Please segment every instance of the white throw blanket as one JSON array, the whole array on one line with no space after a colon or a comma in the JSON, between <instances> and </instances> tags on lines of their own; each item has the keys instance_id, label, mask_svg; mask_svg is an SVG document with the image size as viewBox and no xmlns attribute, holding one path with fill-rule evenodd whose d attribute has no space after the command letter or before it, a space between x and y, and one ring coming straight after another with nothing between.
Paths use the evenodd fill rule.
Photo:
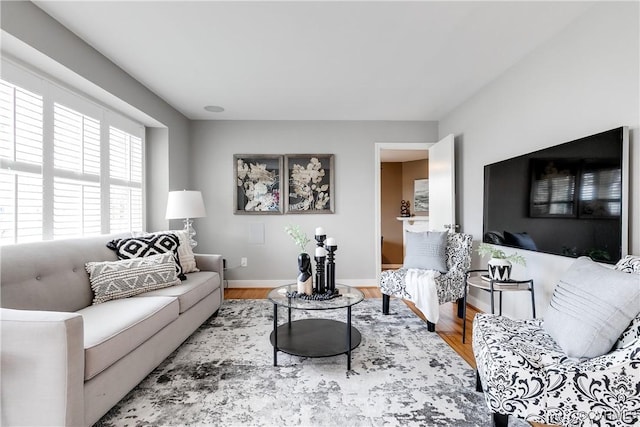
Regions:
<instances>
[{"instance_id":1,"label":"white throw blanket","mask_svg":"<svg viewBox=\"0 0 640 427\"><path fill-rule=\"evenodd\" d=\"M406 292L411 296L410 301L412 301L415 305L425 316L432 323L437 323L439 318L439 304L436 285L435 278L440 276L440 272L433 270L408 269L405 279Z\"/></svg>"}]
</instances>

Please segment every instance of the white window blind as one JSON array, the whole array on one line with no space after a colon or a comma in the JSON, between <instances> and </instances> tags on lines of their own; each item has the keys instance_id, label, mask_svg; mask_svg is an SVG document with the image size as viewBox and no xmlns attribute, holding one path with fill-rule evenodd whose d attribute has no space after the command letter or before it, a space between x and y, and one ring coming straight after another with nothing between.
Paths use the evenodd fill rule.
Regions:
<instances>
[{"instance_id":1,"label":"white window blind","mask_svg":"<svg viewBox=\"0 0 640 427\"><path fill-rule=\"evenodd\" d=\"M4 244L8 243L38 241L43 239L43 181L41 175L14 171L0 170L0 242Z\"/></svg>"},{"instance_id":2,"label":"white window blind","mask_svg":"<svg viewBox=\"0 0 640 427\"><path fill-rule=\"evenodd\" d=\"M0 244L43 240L43 183L42 174L43 152L43 98L39 95L4 81L0 80Z\"/></svg>"},{"instance_id":3,"label":"white window blind","mask_svg":"<svg viewBox=\"0 0 640 427\"><path fill-rule=\"evenodd\" d=\"M67 180L56 177L54 180L54 205L53 226L54 238L60 238L76 236L97 235L101 234L101 198L99 185L88 183L84 183L78 180Z\"/></svg>"},{"instance_id":4,"label":"white window blind","mask_svg":"<svg viewBox=\"0 0 640 427\"><path fill-rule=\"evenodd\" d=\"M142 155L142 139L114 127L109 127L109 156L110 171L109 175L110 187L110 231L117 232L141 229L143 213L142 192L142 172L143 168Z\"/></svg>"},{"instance_id":5,"label":"white window blind","mask_svg":"<svg viewBox=\"0 0 640 427\"><path fill-rule=\"evenodd\" d=\"M3 74L0 84L0 244L8 244L115 232L140 231L144 228L143 177L143 150L142 127L61 89L49 82L39 79L45 89L42 96L5 79ZM140 136L119 129L109 124L115 118L126 129L139 129Z\"/></svg>"},{"instance_id":6,"label":"white window blind","mask_svg":"<svg viewBox=\"0 0 640 427\"><path fill-rule=\"evenodd\" d=\"M41 96L6 82L0 80L0 157L8 161L41 165L43 157L43 100Z\"/></svg>"},{"instance_id":7,"label":"white window blind","mask_svg":"<svg viewBox=\"0 0 640 427\"><path fill-rule=\"evenodd\" d=\"M99 121L57 103L54 106L54 168L82 174L99 176L100 172L100 125Z\"/></svg>"}]
</instances>

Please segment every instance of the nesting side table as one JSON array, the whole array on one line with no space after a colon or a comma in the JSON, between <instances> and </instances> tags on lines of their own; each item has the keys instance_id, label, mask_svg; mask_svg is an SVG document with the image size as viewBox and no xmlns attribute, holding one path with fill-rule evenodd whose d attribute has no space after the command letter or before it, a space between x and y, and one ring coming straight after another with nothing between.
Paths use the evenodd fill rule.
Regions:
<instances>
[{"instance_id":1,"label":"nesting side table","mask_svg":"<svg viewBox=\"0 0 640 427\"><path fill-rule=\"evenodd\" d=\"M462 342L465 343L466 327L466 309L467 297L470 286L490 293L491 305L491 313L495 315L495 310L494 293L499 293L499 315L502 315L502 292L517 292L528 291L531 295L531 302L533 318L536 317L535 305L534 284L533 279L519 280L513 280L501 281L488 278L488 270L468 270L465 276L465 286L463 312L463 333Z\"/></svg>"}]
</instances>

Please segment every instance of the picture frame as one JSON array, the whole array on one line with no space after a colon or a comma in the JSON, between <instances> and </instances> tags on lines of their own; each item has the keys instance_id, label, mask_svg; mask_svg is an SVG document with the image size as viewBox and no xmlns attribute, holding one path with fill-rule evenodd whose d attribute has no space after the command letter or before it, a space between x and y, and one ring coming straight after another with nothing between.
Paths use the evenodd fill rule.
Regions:
<instances>
[{"instance_id":1,"label":"picture frame","mask_svg":"<svg viewBox=\"0 0 640 427\"><path fill-rule=\"evenodd\" d=\"M286 213L299 214L329 214L335 212L334 164L334 154L286 154L285 158L286 182Z\"/></svg>"},{"instance_id":2,"label":"picture frame","mask_svg":"<svg viewBox=\"0 0 640 427\"><path fill-rule=\"evenodd\" d=\"M428 214L429 210L429 179L415 179L414 182L414 200L413 204L415 213L420 212Z\"/></svg>"},{"instance_id":3,"label":"picture frame","mask_svg":"<svg viewBox=\"0 0 640 427\"><path fill-rule=\"evenodd\" d=\"M282 198L283 194L283 155L255 154L234 154L233 158L234 188L233 194L234 198L234 214L246 214L265 215L282 214L284 210Z\"/></svg>"}]
</instances>

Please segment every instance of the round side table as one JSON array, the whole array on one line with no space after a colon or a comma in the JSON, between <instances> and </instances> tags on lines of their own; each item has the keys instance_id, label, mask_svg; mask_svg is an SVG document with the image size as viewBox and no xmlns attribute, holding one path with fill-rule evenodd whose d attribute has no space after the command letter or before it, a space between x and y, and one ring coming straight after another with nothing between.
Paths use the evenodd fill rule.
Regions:
<instances>
[{"instance_id":1,"label":"round side table","mask_svg":"<svg viewBox=\"0 0 640 427\"><path fill-rule=\"evenodd\" d=\"M488 270L468 270L465 276L465 286L463 311L463 335L462 342L465 343L466 333L466 305L469 288L473 287L490 293L491 303L491 313L495 315L495 310L494 293L499 293L499 315L502 315L502 292L518 292L527 291L531 293L531 301L533 318L536 317L535 305L534 284L533 279L519 280L511 280L503 281L490 279L488 275Z\"/></svg>"}]
</instances>

